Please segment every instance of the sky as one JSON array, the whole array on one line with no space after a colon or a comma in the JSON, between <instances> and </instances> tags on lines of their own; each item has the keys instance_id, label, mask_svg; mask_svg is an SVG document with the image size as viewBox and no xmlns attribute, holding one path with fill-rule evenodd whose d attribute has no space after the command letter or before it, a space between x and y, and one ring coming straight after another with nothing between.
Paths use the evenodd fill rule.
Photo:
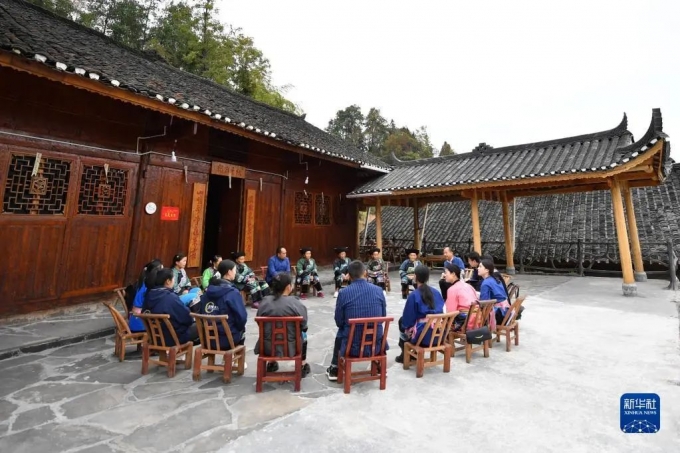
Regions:
<instances>
[{"instance_id":1,"label":"sky","mask_svg":"<svg viewBox=\"0 0 680 453\"><path fill-rule=\"evenodd\" d=\"M360 106L365 115L372 106L380 109L383 116L411 129L426 125L435 148L448 141L456 152L468 152L482 142L498 147L553 139L611 129L618 125L625 111L629 128L637 140L648 130L652 108L661 107L665 131L672 139L680 134L680 0L614 1L597 0L583 1L458 1L346 0L341 2L297 0L216 0L221 19L251 36L270 61L275 85L292 85L286 96L301 107L310 123L324 129L337 111L355 103ZM671 153L680 162L680 144Z\"/></svg>"}]
</instances>

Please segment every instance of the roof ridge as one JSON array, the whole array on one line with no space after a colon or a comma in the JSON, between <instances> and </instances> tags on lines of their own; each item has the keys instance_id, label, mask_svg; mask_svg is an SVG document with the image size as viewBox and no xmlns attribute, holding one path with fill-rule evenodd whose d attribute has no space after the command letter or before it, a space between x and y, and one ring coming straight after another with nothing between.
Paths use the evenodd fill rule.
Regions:
<instances>
[{"instance_id":1,"label":"roof ridge","mask_svg":"<svg viewBox=\"0 0 680 453\"><path fill-rule=\"evenodd\" d=\"M615 127L608 130L557 139L519 144L496 148L492 147L486 143L480 148L481 143L472 151L465 153L407 161L396 160L395 166L403 166L424 165L444 161L462 159L474 156L507 153L522 150L529 148L542 148L548 146L556 146L581 141L587 141L600 138L617 135L621 135L625 133L632 134L627 128L627 114L624 112L621 122Z\"/></svg>"}]
</instances>

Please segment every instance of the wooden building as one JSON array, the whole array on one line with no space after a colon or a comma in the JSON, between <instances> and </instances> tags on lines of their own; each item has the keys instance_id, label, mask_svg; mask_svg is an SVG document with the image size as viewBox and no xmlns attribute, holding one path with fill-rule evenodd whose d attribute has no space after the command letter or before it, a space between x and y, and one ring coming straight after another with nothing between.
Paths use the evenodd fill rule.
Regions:
<instances>
[{"instance_id":1,"label":"wooden building","mask_svg":"<svg viewBox=\"0 0 680 453\"><path fill-rule=\"evenodd\" d=\"M335 245L356 246L356 203L344 196L357 185L389 170L388 166L307 123L303 118L266 106L211 82L167 65L156 57L125 48L105 36L19 0L4 0L0 7L0 254L5 262L0 280L0 317L77 303L134 280L146 262L159 257L167 266L176 252L188 253L188 274L197 276L211 255L243 249L252 267L264 266L279 244L288 248L292 263L297 260L299 247L310 246L320 265L332 262Z\"/></svg>"}]
</instances>

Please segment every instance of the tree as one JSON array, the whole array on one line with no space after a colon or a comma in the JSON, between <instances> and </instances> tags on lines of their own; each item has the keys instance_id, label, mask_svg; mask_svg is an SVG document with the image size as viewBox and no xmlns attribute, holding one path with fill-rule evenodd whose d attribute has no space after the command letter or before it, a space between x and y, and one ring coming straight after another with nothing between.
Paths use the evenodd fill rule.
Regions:
<instances>
[{"instance_id":1,"label":"tree","mask_svg":"<svg viewBox=\"0 0 680 453\"><path fill-rule=\"evenodd\" d=\"M441 148L440 152L439 153L439 157L451 155L455 154L454 150L452 148L449 143L445 141Z\"/></svg>"},{"instance_id":2,"label":"tree","mask_svg":"<svg viewBox=\"0 0 680 453\"><path fill-rule=\"evenodd\" d=\"M366 150L370 153L380 157L385 157L384 148L384 144L390 132L389 132L387 120L380 114L380 110L376 108L371 108L365 119L364 140Z\"/></svg>"},{"instance_id":3,"label":"tree","mask_svg":"<svg viewBox=\"0 0 680 453\"><path fill-rule=\"evenodd\" d=\"M365 119L358 105L353 105L337 112L335 118L330 120L326 131L350 143L361 150L365 149L363 125Z\"/></svg>"},{"instance_id":4,"label":"tree","mask_svg":"<svg viewBox=\"0 0 680 453\"><path fill-rule=\"evenodd\" d=\"M423 147L422 143L417 139L415 135L406 128L401 128L389 135L384 144L386 155L390 155L393 153L399 160L412 160L427 157L422 155Z\"/></svg>"}]
</instances>

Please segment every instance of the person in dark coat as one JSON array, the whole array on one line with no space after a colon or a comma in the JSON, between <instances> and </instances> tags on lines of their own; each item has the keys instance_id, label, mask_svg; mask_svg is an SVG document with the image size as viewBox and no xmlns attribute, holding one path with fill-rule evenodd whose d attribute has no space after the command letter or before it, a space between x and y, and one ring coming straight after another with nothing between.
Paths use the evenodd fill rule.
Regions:
<instances>
[{"instance_id":1,"label":"person in dark coat","mask_svg":"<svg viewBox=\"0 0 680 453\"><path fill-rule=\"evenodd\" d=\"M228 315L228 325L230 329L235 346L244 344L245 338L245 328L247 320L247 315L244 302L239 290L232 284L236 275L236 262L229 260L222 260L218 266L217 271L220 276L210 280L210 284L205 292L201 297L199 304L199 313L209 315ZM220 339L220 347L224 349L229 349L228 339L221 325L218 324L218 331Z\"/></svg>"},{"instance_id":2,"label":"person in dark coat","mask_svg":"<svg viewBox=\"0 0 680 453\"><path fill-rule=\"evenodd\" d=\"M197 328L188 308L182 303L179 296L173 291L174 281L175 281L172 269L165 268L152 271L150 276L146 279L147 284L153 281L153 286L146 293L142 309L142 313L159 314L166 314L170 315L170 321L181 344L185 343L189 341L196 342L198 338ZM171 346L175 345L171 335L163 323L162 327L166 345Z\"/></svg>"}]
</instances>

